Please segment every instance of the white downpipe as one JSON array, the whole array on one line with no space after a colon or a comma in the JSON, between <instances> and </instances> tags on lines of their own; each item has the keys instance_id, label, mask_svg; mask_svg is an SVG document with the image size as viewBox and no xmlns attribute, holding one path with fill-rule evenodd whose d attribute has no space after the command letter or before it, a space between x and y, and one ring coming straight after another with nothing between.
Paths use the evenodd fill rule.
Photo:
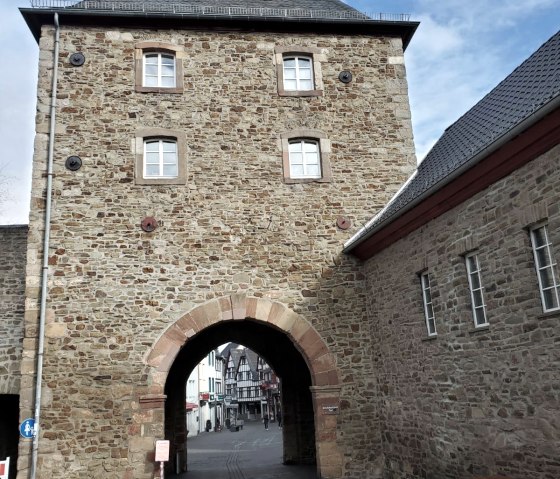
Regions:
<instances>
[{"instance_id":1,"label":"white downpipe","mask_svg":"<svg viewBox=\"0 0 560 479\"><path fill-rule=\"evenodd\" d=\"M54 45L52 87L51 96L50 119L47 172L46 204L45 211L45 222L43 246L43 259L41 284L40 311L37 356L34 414L35 426L32 449L32 459L30 471L30 479L35 479L36 475L38 453L39 431L41 404L42 376L44 349L44 336L46 312L49 249L50 245L50 232L52 185L54 148L56 117L56 104L58 72L59 39L60 35L58 14L54 13L55 36Z\"/></svg>"}]
</instances>

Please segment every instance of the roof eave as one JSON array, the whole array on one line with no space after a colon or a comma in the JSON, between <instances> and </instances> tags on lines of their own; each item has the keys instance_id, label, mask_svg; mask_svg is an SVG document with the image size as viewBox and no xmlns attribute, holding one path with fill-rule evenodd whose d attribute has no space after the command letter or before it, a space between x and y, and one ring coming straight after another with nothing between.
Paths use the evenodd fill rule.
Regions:
<instances>
[{"instance_id":1,"label":"roof eave","mask_svg":"<svg viewBox=\"0 0 560 479\"><path fill-rule=\"evenodd\" d=\"M221 29L269 31L296 31L326 33L339 33L359 35L384 35L400 37L403 43L403 51L408 46L420 22L403 21L330 19L319 18L313 19L301 18L241 16L237 17L214 15L198 15L149 12L87 11L80 11L61 8L48 8L44 9L30 8L20 8L21 13L34 37L38 43L41 32L41 26L45 24L52 24L55 12L59 15L60 23L92 25L98 24L121 25L139 27L169 27Z\"/></svg>"},{"instance_id":2,"label":"roof eave","mask_svg":"<svg viewBox=\"0 0 560 479\"><path fill-rule=\"evenodd\" d=\"M560 108L560 96L557 96L506 133L451 173L388 218L370 228L364 228L356 233L343 247L343 253L354 255L363 260L368 259L383 248L374 247L375 235L380 235L382 231L388 228L406 214L412 211L429 198L434 196L446 186L460 177L519 135L530 128L548 115ZM408 234L435 217L431 216L425 218L424 222L417 221L415 228L405 234ZM395 241L406 235L395 236ZM364 245L369 244L369 248Z\"/></svg>"}]
</instances>

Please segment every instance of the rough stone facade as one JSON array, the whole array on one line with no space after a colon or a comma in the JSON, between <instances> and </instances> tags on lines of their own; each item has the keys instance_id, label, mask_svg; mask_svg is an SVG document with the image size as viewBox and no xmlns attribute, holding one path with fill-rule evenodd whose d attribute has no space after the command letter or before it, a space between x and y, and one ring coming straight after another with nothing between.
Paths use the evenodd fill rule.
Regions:
<instances>
[{"instance_id":1,"label":"rough stone facade","mask_svg":"<svg viewBox=\"0 0 560 479\"><path fill-rule=\"evenodd\" d=\"M0 295L2 299L0 305L0 394L9 394L18 395L20 390L20 369L22 353L23 323L25 296L25 271L27 240L27 226L0 226L0 243L2 247L2 254L0 268Z\"/></svg>"},{"instance_id":2,"label":"rough stone facade","mask_svg":"<svg viewBox=\"0 0 560 479\"><path fill-rule=\"evenodd\" d=\"M560 259L560 181L560 145L374 256L366 265L370 334L374 341L374 368L379 379L380 397L374 399L380 414L387 479L469 477L499 474L514 479L536 478L549 479L560 477L560 357L558 353L560 334L560 313L543 313L528 228L538 222L547 221L554 257ZM464 255L472 251L478 252L489 326L475 330L471 307ZM428 339L418 273L427 270L430 276L437 333L437 339Z\"/></svg>"},{"instance_id":3,"label":"rough stone facade","mask_svg":"<svg viewBox=\"0 0 560 479\"><path fill-rule=\"evenodd\" d=\"M328 357L334 357L340 402L340 414L321 418L330 433L317 436L319 460L329 458L323 477L381 477L379 416L374 405L378 381L366 312L364 277L356 261L339 253L349 233L336 227L337 218L344 215L358 226L387 201L415 165L401 40L387 37L239 32L115 30L61 26L51 243L39 461L39 477L92 478L148 478L154 471L145 460L164 424L159 407L166 367L153 357L164 343L174 352L179 336L185 342L196 324L211 325L195 315L190 329L177 330L172 326L198 305L239 293L249 298L239 309L250 317L249 306L265 300L263 321L277 321L272 302L304 319L308 333L301 341L308 361L328 347ZM36 337L43 225L49 101L54 31L44 26L40 46L37 133L28 255L26 339ZM136 131L160 127L185 133L186 185L139 185L135 180ZM329 140L332 181L298 184L283 182L282 133L300 129L321 130ZM172 94L135 91L135 45L149 41L176 44L187 52L183 59L184 91ZM320 49L323 95L311 97L283 97L278 94L274 49L291 45ZM22 388L22 415L32 412L32 387ZM85 164L75 173L63 165L69 155L79 155ZM139 222L152 215L160 224L153 233L142 232ZM76 51L85 53L86 64L74 68L67 59ZM25 477L29 450L20 448L19 478ZM355 80L345 85L337 79L340 71L350 70ZM331 397L329 390L315 391L316 406ZM33 347L29 347L28 385L33 383ZM152 393L156 407L146 406Z\"/></svg>"}]
</instances>

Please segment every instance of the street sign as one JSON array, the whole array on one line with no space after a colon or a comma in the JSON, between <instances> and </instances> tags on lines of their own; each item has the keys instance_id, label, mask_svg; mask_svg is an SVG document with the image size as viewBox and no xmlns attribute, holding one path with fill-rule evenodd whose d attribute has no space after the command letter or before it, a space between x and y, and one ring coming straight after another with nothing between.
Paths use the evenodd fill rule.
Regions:
<instances>
[{"instance_id":1,"label":"street sign","mask_svg":"<svg viewBox=\"0 0 560 479\"><path fill-rule=\"evenodd\" d=\"M156 440L155 462L165 462L169 461L169 457L170 441L168 440Z\"/></svg>"},{"instance_id":2,"label":"street sign","mask_svg":"<svg viewBox=\"0 0 560 479\"><path fill-rule=\"evenodd\" d=\"M20 434L23 438L32 438L35 434L35 421L33 418L30 418L26 419L21 423L19 428Z\"/></svg>"}]
</instances>

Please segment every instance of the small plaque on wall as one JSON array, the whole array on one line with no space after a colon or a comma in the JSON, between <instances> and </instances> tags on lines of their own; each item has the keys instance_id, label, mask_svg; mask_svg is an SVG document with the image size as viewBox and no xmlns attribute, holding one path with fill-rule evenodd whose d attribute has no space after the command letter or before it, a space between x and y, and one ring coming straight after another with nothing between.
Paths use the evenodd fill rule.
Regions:
<instances>
[{"instance_id":1,"label":"small plaque on wall","mask_svg":"<svg viewBox=\"0 0 560 479\"><path fill-rule=\"evenodd\" d=\"M328 415L335 415L339 414L339 407L337 406L322 406L323 414Z\"/></svg>"}]
</instances>

